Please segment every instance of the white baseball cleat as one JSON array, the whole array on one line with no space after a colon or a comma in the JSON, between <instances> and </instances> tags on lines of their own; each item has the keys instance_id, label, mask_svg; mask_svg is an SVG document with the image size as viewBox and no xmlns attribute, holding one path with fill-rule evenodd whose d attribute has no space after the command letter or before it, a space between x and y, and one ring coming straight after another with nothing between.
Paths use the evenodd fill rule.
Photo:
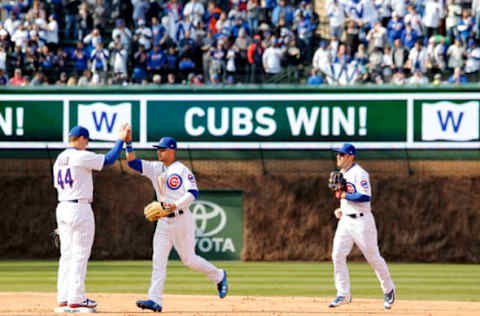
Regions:
<instances>
[{"instance_id":1,"label":"white baseball cleat","mask_svg":"<svg viewBox=\"0 0 480 316\"><path fill-rule=\"evenodd\" d=\"M391 291L385 294L384 295L384 308L387 309L391 309L391 308L395 301L395 291L393 288Z\"/></svg>"},{"instance_id":2,"label":"white baseball cleat","mask_svg":"<svg viewBox=\"0 0 480 316\"><path fill-rule=\"evenodd\" d=\"M341 305L347 304L351 303L352 299L352 297L350 296L338 296L330 302L329 306L330 308L337 307Z\"/></svg>"}]
</instances>

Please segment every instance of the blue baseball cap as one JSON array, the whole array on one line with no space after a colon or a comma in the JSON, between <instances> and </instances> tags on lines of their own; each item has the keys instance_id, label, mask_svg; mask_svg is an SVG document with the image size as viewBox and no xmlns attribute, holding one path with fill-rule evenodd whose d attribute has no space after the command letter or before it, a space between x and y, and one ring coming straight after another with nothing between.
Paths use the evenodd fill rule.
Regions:
<instances>
[{"instance_id":1,"label":"blue baseball cap","mask_svg":"<svg viewBox=\"0 0 480 316\"><path fill-rule=\"evenodd\" d=\"M157 145L155 145L152 147L159 149L163 148L166 149L170 149L177 150L177 143L175 139L171 137L162 137Z\"/></svg>"},{"instance_id":2,"label":"blue baseball cap","mask_svg":"<svg viewBox=\"0 0 480 316\"><path fill-rule=\"evenodd\" d=\"M344 143L342 147L340 148L333 149L334 152L351 155L356 155L356 149L352 144L348 143Z\"/></svg>"},{"instance_id":3,"label":"blue baseball cap","mask_svg":"<svg viewBox=\"0 0 480 316\"><path fill-rule=\"evenodd\" d=\"M76 126L72 128L69 133L69 136L78 137L82 136L89 140L90 140L89 136L89 132L88 129L82 126Z\"/></svg>"}]
</instances>

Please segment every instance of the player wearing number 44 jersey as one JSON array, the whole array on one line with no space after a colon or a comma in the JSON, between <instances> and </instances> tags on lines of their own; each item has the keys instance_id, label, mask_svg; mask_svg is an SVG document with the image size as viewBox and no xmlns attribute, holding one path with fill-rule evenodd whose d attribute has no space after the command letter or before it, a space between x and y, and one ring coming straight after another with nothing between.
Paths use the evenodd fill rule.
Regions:
<instances>
[{"instance_id":1,"label":"player wearing number 44 jersey","mask_svg":"<svg viewBox=\"0 0 480 316\"><path fill-rule=\"evenodd\" d=\"M198 189L195 178L189 169L176 159L177 144L174 138L168 137L163 137L158 144L154 146L157 150L158 162L153 162L137 159L130 141L126 146L128 165L149 179L152 183L156 192L157 200L171 213L157 220L156 228L153 239L153 269L150 287L147 300L138 300L136 303L139 308L151 310L155 312L161 312L163 304L162 299L164 285L169 254L173 246L186 266L203 273L212 281L216 283L219 297L224 299L228 291L227 276L224 270L219 269L201 257L195 254L195 222L188 206L199 196Z\"/></svg>"},{"instance_id":2,"label":"player wearing number 44 jersey","mask_svg":"<svg viewBox=\"0 0 480 316\"><path fill-rule=\"evenodd\" d=\"M335 149L337 166L344 178L339 180L342 176L331 176L330 182L340 182L340 187L329 182L329 186L335 190L335 197L340 200L340 208L335 210L335 215L339 220L333 243L332 258L334 265L334 278L338 296L328 306L335 307L351 302L350 282L346 259L350 252L354 243L358 246L365 257L374 270L384 293L384 309L390 309L395 302L395 288L385 261L379 253L377 241L377 231L370 204L371 194L371 187L368 173L355 162L356 149L353 145L346 143L340 149Z\"/></svg>"},{"instance_id":3,"label":"player wearing number 44 jersey","mask_svg":"<svg viewBox=\"0 0 480 316\"><path fill-rule=\"evenodd\" d=\"M79 126L72 128L69 134L69 148L65 149L57 158L53 167L54 185L58 192L58 205L56 211L56 216L60 241L60 253L57 286L57 300L58 306L54 312L95 312L96 302L85 297L85 279L88 261L93 243L95 227L93 212L90 204L93 198L93 187L92 170L100 171L106 165L113 164L121 154L123 143L131 133L129 125L122 125L119 135L119 139L111 150L105 155L93 153L86 150L89 140L89 133L86 128Z\"/></svg>"}]
</instances>

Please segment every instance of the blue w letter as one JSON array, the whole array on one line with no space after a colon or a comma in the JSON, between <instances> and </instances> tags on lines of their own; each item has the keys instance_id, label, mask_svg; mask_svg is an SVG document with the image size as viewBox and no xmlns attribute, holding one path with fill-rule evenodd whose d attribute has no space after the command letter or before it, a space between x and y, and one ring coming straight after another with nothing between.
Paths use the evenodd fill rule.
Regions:
<instances>
[{"instance_id":1,"label":"blue w letter","mask_svg":"<svg viewBox=\"0 0 480 316\"><path fill-rule=\"evenodd\" d=\"M104 120L105 122L105 124L109 133L111 133L116 120L117 113L114 113L113 116L112 120L109 124L107 114L106 112L101 112L100 121L101 122L98 122L96 114L96 112L92 112L93 117L95 126L97 131L100 131L102 127L103 123Z\"/></svg>"},{"instance_id":2,"label":"blue w letter","mask_svg":"<svg viewBox=\"0 0 480 316\"><path fill-rule=\"evenodd\" d=\"M437 111L437 115L439 119L441 125L442 131L445 131L447 128L450 120L453 127L454 132L457 133L461 123L464 113L460 111L457 122L455 122L452 111L447 111L447 114L445 120L442 118L442 114L441 111Z\"/></svg>"}]
</instances>

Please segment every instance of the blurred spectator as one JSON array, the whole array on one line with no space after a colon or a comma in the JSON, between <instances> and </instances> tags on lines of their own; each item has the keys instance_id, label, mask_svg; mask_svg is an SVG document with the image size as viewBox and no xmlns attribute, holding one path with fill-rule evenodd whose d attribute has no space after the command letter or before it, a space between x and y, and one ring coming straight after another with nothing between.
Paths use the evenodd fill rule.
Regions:
<instances>
[{"instance_id":1,"label":"blurred spectator","mask_svg":"<svg viewBox=\"0 0 480 316\"><path fill-rule=\"evenodd\" d=\"M395 73L394 74L391 81L394 85L404 85L406 82L405 75L403 71L404 70L400 70Z\"/></svg>"},{"instance_id":2,"label":"blurred spectator","mask_svg":"<svg viewBox=\"0 0 480 316\"><path fill-rule=\"evenodd\" d=\"M296 46L296 42L293 37L289 42L285 54L285 59L287 67L287 75L289 83L299 83L299 72L302 64L301 53L300 49Z\"/></svg>"},{"instance_id":3,"label":"blurred spectator","mask_svg":"<svg viewBox=\"0 0 480 316\"><path fill-rule=\"evenodd\" d=\"M77 78L75 76L71 76L68 80L67 82L67 86L71 87L75 87L77 84Z\"/></svg>"},{"instance_id":4,"label":"blurred spectator","mask_svg":"<svg viewBox=\"0 0 480 316\"><path fill-rule=\"evenodd\" d=\"M442 78L441 74L438 73L434 75L434 80L432 82L433 85L438 85L442 83L441 77Z\"/></svg>"},{"instance_id":5,"label":"blurred spectator","mask_svg":"<svg viewBox=\"0 0 480 316\"><path fill-rule=\"evenodd\" d=\"M147 16L146 15L150 5L148 0L131 0L131 2L133 6L133 20L135 23L135 27L138 28L140 24L139 22L142 21L146 21Z\"/></svg>"},{"instance_id":6,"label":"blurred spectator","mask_svg":"<svg viewBox=\"0 0 480 316\"><path fill-rule=\"evenodd\" d=\"M130 30L129 29L125 27L124 21L121 19L117 19L116 23L115 24L116 26L112 32L112 38L114 39L118 37L119 36L124 49L129 52L132 38L132 34Z\"/></svg>"},{"instance_id":7,"label":"blurred spectator","mask_svg":"<svg viewBox=\"0 0 480 316\"><path fill-rule=\"evenodd\" d=\"M426 72L427 68L426 69L427 61L427 51L423 46L420 40L418 40L410 51L407 62L404 67L408 69L413 72L414 69L419 69L424 73Z\"/></svg>"},{"instance_id":8,"label":"blurred spectator","mask_svg":"<svg viewBox=\"0 0 480 316\"><path fill-rule=\"evenodd\" d=\"M225 72L225 62L226 52L225 50L223 41L218 40L217 43L216 47L211 49L210 54L210 62L209 77L211 78L215 75L219 75Z\"/></svg>"},{"instance_id":9,"label":"blurred spectator","mask_svg":"<svg viewBox=\"0 0 480 316\"><path fill-rule=\"evenodd\" d=\"M431 0L426 2L425 7L425 13L423 17L423 22L426 27L426 35L428 39L430 36L438 34L438 28L440 24L441 19L445 16L444 8L442 4L439 0Z\"/></svg>"},{"instance_id":10,"label":"blurred spectator","mask_svg":"<svg viewBox=\"0 0 480 316\"><path fill-rule=\"evenodd\" d=\"M285 50L279 47L279 42L275 38L270 44L270 45L265 51L263 55L262 59L264 70L268 78L266 79L271 79L275 76L282 72L283 68L282 69L281 61L284 55Z\"/></svg>"},{"instance_id":11,"label":"blurred spectator","mask_svg":"<svg viewBox=\"0 0 480 316\"><path fill-rule=\"evenodd\" d=\"M458 33L457 26L462 12L461 7L457 2L456 0L447 0L447 16L445 20L446 35L451 43L456 37L457 39Z\"/></svg>"},{"instance_id":12,"label":"blurred spectator","mask_svg":"<svg viewBox=\"0 0 480 316\"><path fill-rule=\"evenodd\" d=\"M377 22L372 29L368 32L367 37L367 39L369 43L368 51L370 52L372 51L376 48L382 51L384 46L387 42L387 33L386 29L382 26L380 22Z\"/></svg>"},{"instance_id":13,"label":"blurred spectator","mask_svg":"<svg viewBox=\"0 0 480 316\"><path fill-rule=\"evenodd\" d=\"M448 58L448 68L452 69L463 66L463 58L465 54L465 49L460 39L456 39L453 46L452 44L448 49L446 54Z\"/></svg>"},{"instance_id":14,"label":"blurred spectator","mask_svg":"<svg viewBox=\"0 0 480 316\"><path fill-rule=\"evenodd\" d=\"M49 22L46 29L47 33L46 35L46 39L47 45L48 45L50 50L54 51L57 49L59 42L59 35L58 24L55 18L55 15L51 14L49 16Z\"/></svg>"},{"instance_id":15,"label":"blurred spectator","mask_svg":"<svg viewBox=\"0 0 480 316\"><path fill-rule=\"evenodd\" d=\"M176 79L174 74L173 73L169 73L167 77L167 84L176 84Z\"/></svg>"},{"instance_id":16,"label":"blurred spectator","mask_svg":"<svg viewBox=\"0 0 480 316\"><path fill-rule=\"evenodd\" d=\"M448 82L450 84L463 84L468 82L467 79L467 77L463 74L461 69L460 67L456 67L453 72L452 76L449 77Z\"/></svg>"},{"instance_id":17,"label":"blurred spectator","mask_svg":"<svg viewBox=\"0 0 480 316\"><path fill-rule=\"evenodd\" d=\"M186 22L192 23L193 25L197 25L201 19L202 19L205 12L205 9L201 1L195 0L190 0L185 6L183 13Z\"/></svg>"},{"instance_id":18,"label":"blurred spectator","mask_svg":"<svg viewBox=\"0 0 480 316\"><path fill-rule=\"evenodd\" d=\"M66 0L66 3L64 7L65 17L65 24L64 38L66 41L71 39L76 38L77 32L77 20L76 22L78 11L79 13L79 6L82 2L78 0Z\"/></svg>"},{"instance_id":19,"label":"blurred spectator","mask_svg":"<svg viewBox=\"0 0 480 316\"><path fill-rule=\"evenodd\" d=\"M261 10L259 2L259 0L248 0L247 7L247 19L250 32L254 32L258 29Z\"/></svg>"},{"instance_id":20,"label":"blurred spectator","mask_svg":"<svg viewBox=\"0 0 480 316\"><path fill-rule=\"evenodd\" d=\"M247 55L248 60L250 69L249 72L249 83L255 83L259 82L262 78L261 77L262 71L263 73L262 66L262 59L264 48L262 44L260 35L254 35L254 41L250 44L248 48Z\"/></svg>"},{"instance_id":21,"label":"blurred spectator","mask_svg":"<svg viewBox=\"0 0 480 316\"><path fill-rule=\"evenodd\" d=\"M127 57L128 57L126 49L124 49L122 42L119 40L115 42L113 47L110 51L111 60L111 64L113 69L113 72L117 74L118 73L123 75L127 75Z\"/></svg>"},{"instance_id":22,"label":"blurred spectator","mask_svg":"<svg viewBox=\"0 0 480 316\"><path fill-rule=\"evenodd\" d=\"M153 80L152 80L154 84L160 85L162 83L162 79L160 74L156 74L153 76Z\"/></svg>"},{"instance_id":23,"label":"blurred spectator","mask_svg":"<svg viewBox=\"0 0 480 316\"><path fill-rule=\"evenodd\" d=\"M158 74L162 75L164 73L165 65L167 61L166 55L165 54L158 44L156 45L155 45L153 50L148 54L147 68L148 72L152 72L154 74Z\"/></svg>"},{"instance_id":24,"label":"blurred spectator","mask_svg":"<svg viewBox=\"0 0 480 316\"><path fill-rule=\"evenodd\" d=\"M76 17L76 21L77 31L75 39L81 40L85 38L87 35L91 33L94 24L91 12L88 9L87 3L86 2L82 2L79 7L79 11Z\"/></svg>"},{"instance_id":25,"label":"blurred spectator","mask_svg":"<svg viewBox=\"0 0 480 316\"><path fill-rule=\"evenodd\" d=\"M153 34L150 28L146 26L145 20L140 19L138 22L138 25L134 35L133 40L139 44L137 45L143 45L147 51L151 49L152 45L152 42L151 42Z\"/></svg>"},{"instance_id":26,"label":"blurred spectator","mask_svg":"<svg viewBox=\"0 0 480 316\"><path fill-rule=\"evenodd\" d=\"M3 46L1 44L0 46L0 70L1 70L5 72L7 69L7 54Z\"/></svg>"},{"instance_id":27,"label":"blurred spectator","mask_svg":"<svg viewBox=\"0 0 480 316\"><path fill-rule=\"evenodd\" d=\"M345 20L345 10L343 4L336 0L332 0L327 6L327 15L329 19L331 34L338 38L342 38L343 24ZM353 19L349 21L355 23Z\"/></svg>"},{"instance_id":28,"label":"blurred spectator","mask_svg":"<svg viewBox=\"0 0 480 316\"><path fill-rule=\"evenodd\" d=\"M92 74L90 70L88 69L86 69L83 74L78 81L78 85L80 86L84 86L89 85L92 77Z\"/></svg>"},{"instance_id":29,"label":"blurred spectator","mask_svg":"<svg viewBox=\"0 0 480 316\"><path fill-rule=\"evenodd\" d=\"M321 76L318 73L318 71L312 68L311 73L312 74L308 77L307 82L308 85L319 85L323 84L323 80Z\"/></svg>"},{"instance_id":30,"label":"blurred spectator","mask_svg":"<svg viewBox=\"0 0 480 316\"><path fill-rule=\"evenodd\" d=\"M406 24L405 28L402 32L401 37L400 35L401 42L404 44L402 45L408 49L409 49L413 48L416 42L419 38L416 31L414 30L410 24Z\"/></svg>"},{"instance_id":31,"label":"blurred spectator","mask_svg":"<svg viewBox=\"0 0 480 316\"><path fill-rule=\"evenodd\" d=\"M290 5L286 4L286 0L279 0L278 4L274 9L273 8L271 21L274 26L277 26L279 22L280 17L284 17L287 26L291 26L293 22L294 16L294 11L292 7Z\"/></svg>"},{"instance_id":32,"label":"blurred spectator","mask_svg":"<svg viewBox=\"0 0 480 316\"><path fill-rule=\"evenodd\" d=\"M478 74L478 73L480 69L480 46L479 48L478 43L476 40L472 40L470 46L467 50L466 54L467 58L465 66L465 73L474 75Z\"/></svg>"},{"instance_id":33,"label":"blurred spectator","mask_svg":"<svg viewBox=\"0 0 480 316\"><path fill-rule=\"evenodd\" d=\"M22 76L22 71L20 68L16 68L14 74L13 78L10 79L9 84L9 85L14 86L24 86L27 84L27 80Z\"/></svg>"},{"instance_id":34,"label":"blurred spectator","mask_svg":"<svg viewBox=\"0 0 480 316\"><path fill-rule=\"evenodd\" d=\"M412 76L409 78L407 83L410 84L416 84L418 85L423 84L427 84L428 82L428 78L424 76L421 69L419 68L415 68L415 69Z\"/></svg>"},{"instance_id":35,"label":"blurred spectator","mask_svg":"<svg viewBox=\"0 0 480 316\"><path fill-rule=\"evenodd\" d=\"M42 85L46 83L44 74L42 72L38 72L36 73L35 73L33 78L32 79L29 84L31 86L38 86Z\"/></svg>"},{"instance_id":36,"label":"blurred spectator","mask_svg":"<svg viewBox=\"0 0 480 316\"><path fill-rule=\"evenodd\" d=\"M57 80L56 85L62 86L66 86L67 85L68 77L67 79L67 74L64 72L63 71L60 75L59 80Z\"/></svg>"},{"instance_id":37,"label":"blurred spectator","mask_svg":"<svg viewBox=\"0 0 480 316\"><path fill-rule=\"evenodd\" d=\"M458 34L464 45L467 45L469 37L473 37L472 34L474 25L474 21L473 19L470 15L470 11L466 9L465 8L462 12L462 17L458 22L457 28Z\"/></svg>"},{"instance_id":38,"label":"blurred spectator","mask_svg":"<svg viewBox=\"0 0 480 316\"><path fill-rule=\"evenodd\" d=\"M97 44L96 48L92 51L90 56L91 68L93 74L98 75L98 79L104 80L106 77L108 69L108 60L110 55L107 49L103 48L103 42L99 41Z\"/></svg>"},{"instance_id":39,"label":"blurred spectator","mask_svg":"<svg viewBox=\"0 0 480 316\"><path fill-rule=\"evenodd\" d=\"M74 69L76 74L80 76L87 68L88 66L88 62L89 58L87 55L86 51L85 51L83 43L79 41L77 44L76 49L74 50L72 58L74 63Z\"/></svg>"},{"instance_id":40,"label":"blurred spectator","mask_svg":"<svg viewBox=\"0 0 480 316\"><path fill-rule=\"evenodd\" d=\"M408 8L408 12L406 16L405 14L404 21L405 25L409 24L415 32L418 37L418 38L423 39L424 31L424 26L423 26L421 17L416 11L415 9L411 4Z\"/></svg>"},{"instance_id":41,"label":"blurred spectator","mask_svg":"<svg viewBox=\"0 0 480 316\"><path fill-rule=\"evenodd\" d=\"M83 40L84 44L85 44L92 48L97 47L98 43L103 41L102 37L98 28L94 28L91 33L88 34Z\"/></svg>"},{"instance_id":42,"label":"blurred spectator","mask_svg":"<svg viewBox=\"0 0 480 316\"><path fill-rule=\"evenodd\" d=\"M179 1L175 0L167 0L169 1L164 4L164 12L174 20L175 22L180 19L181 14L182 16L183 9L182 5L177 2Z\"/></svg>"},{"instance_id":43,"label":"blurred spectator","mask_svg":"<svg viewBox=\"0 0 480 316\"><path fill-rule=\"evenodd\" d=\"M6 75L4 70L2 69L0 69L0 86L4 86L8 84L8 77Z\"/></svg>"}]
</instances>

